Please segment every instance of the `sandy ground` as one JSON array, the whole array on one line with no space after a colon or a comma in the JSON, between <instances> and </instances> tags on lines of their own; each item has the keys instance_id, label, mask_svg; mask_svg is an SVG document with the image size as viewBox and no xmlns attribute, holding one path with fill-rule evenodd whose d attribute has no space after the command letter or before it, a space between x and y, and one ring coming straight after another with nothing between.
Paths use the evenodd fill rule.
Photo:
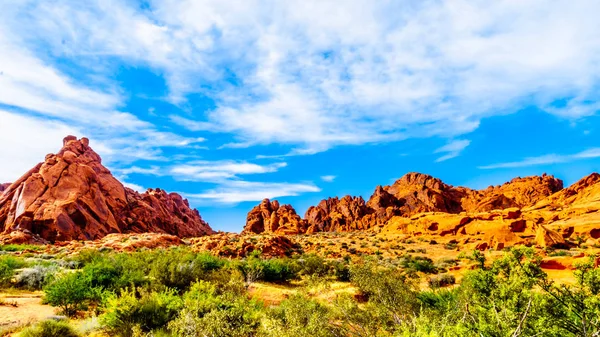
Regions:
<instances>
[{"instance_id":1,"label":"sandy ground","mask_svg":"<svg viewBox=\"0 0 600 337\"><path fill-rule=\"evenodd\" d=\"M5 305L0 305L0 331L8 329L12 327L25 325L31 323L37 322L55 314L55 308L42 304L42 292L20 292L16 293L0 293L0 298L4 301ZM16 307L10 304L13 303L17 303Z\"/></svg>"}]
</instances>

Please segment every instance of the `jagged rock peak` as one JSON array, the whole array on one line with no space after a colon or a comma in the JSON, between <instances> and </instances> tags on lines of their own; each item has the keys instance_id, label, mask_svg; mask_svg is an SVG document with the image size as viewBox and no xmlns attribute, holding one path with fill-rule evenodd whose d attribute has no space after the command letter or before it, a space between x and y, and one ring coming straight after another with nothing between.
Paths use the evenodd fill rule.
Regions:
<instances>
[{"instance_id":1,"label":"jagged rock peak","mask_svg":"<svg viewBox=\"0 0 600 337\"><path fill-rule=\"evenodd\" d=\"M299 216L291 205L280 205L277 200L264 199L261 203L253 208L248 214L246 224L242 233L266 233L289 234L302 233L306 232L306 222Z\"/></svg>"},{"instance_id":2,"label":"jagged rock peak","mask_svg":"<svg viewBox=\"0 0 600 337\"><path fill-rule=\"evenodd\" d=\"M15 231L26 231L49 241L57 241L91 239L98 239L111 233L133 233L152 232L172 234L183 237L205 235L213 232L207 223L203 221L197 210L190 209L188 202L176 193L168 194L160 189L152 190L141 194L124 187L101 163L101 157L90 147L88 138L78 139L74 136L66 136L63 141L63 147L55 154L46 155L44 162L40 163L8 187L0 196L0 228L5 235Z\"/></svg>"},{"instance_id":3,"label":"jagged rock peak","mask_svg":"<svg viewBox=\"0 0 600 337\"><path fill-rule=\"evenodd\" d=\"M464 187L455 187L445 183L441 179L425 174L412 172L405 175L388 186L377 186L373 194L366 203L362 197L345 196L340 199L336 197L324 199L317 205L309 207L305 214L307 232L334 231L350 231L367 229L383 225L394 216L410 217L417 214L427 212L441 212L455 214L463 212L486 212L511 208L520 208L530 206L562 189L564 184L561 180L549 175L535 176L522 178L518 177L502 185L489 187L483 190L476 190ZM251 226L246 226L246 231L254 232ZM269 230L261 228L261 233ZM300 230L296 233L305 233Z\"/></svg>"},{"instance_id":4,"label":"jagged rock peak","mask_svg":"<svg viewBox=\"0 0 600 337\"><path fill-rule=\"evenodd\" d=\"M440 179L427 174L420 173L416 172L411 172L406 174L396 181L392 186L405 186L409 185L418 186L425 186L425 187L439 190L443 190L448 188L452 188L452 186L446 184Z\"/></svg>"}]
</instances>

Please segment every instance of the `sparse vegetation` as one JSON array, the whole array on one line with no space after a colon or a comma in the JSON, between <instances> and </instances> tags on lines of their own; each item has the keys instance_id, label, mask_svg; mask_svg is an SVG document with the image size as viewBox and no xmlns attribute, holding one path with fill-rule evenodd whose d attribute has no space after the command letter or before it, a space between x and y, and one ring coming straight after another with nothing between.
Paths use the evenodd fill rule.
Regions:
<instances>
[{"instance_id":1,"label":"sparse vegetation","mask_svg":"<svg viewBox=\"0 0 600 337\"><path fill-rule=\"evenodd\" d=\"M79 337L80 335L65 321L45 320L31 327L27 328L18 335L21 337Z\"/></svg>"},{"instance_id":2,"label":"sparse vegetation","mask_svg":"<svg viewBox=\"0 0 600 337\"><path fill-rule=\"evenodd\" d=\"M12 256L0 256L0 262L6 275L13 279L9 286L36 289L43 287L46 301L70 317L85 316L87 311L99 316L93 329L76 329L67 321L44 321L23 330L20 336L82 336L102 330L110 336L280 336L284 337L309 336L580 336L592 337L600 331L600 269L595 267L594 258L577 266L574 285L555 284L540 268L541 259L532 248L513 248L498 259L489 262L480 251L462 254L459 259L442 257L434 262L425 256L405 254L399 257L346 255L342 258L331 259L312 254L283 258L264 258L259 250L242 259L226 259L180 247L160 251L146 250L130 253L84 251L68 261L35 259L30 261ZM251 291L258 286L288 292L280 300L265 304ZM460 263L471 263L472 270L464 272L460 283L445 270ZM343 284L350 291L336 293L331 290L333 285ZM321 297L322 291L328 291L329 297Z\"/></svg>"}]
</instances>

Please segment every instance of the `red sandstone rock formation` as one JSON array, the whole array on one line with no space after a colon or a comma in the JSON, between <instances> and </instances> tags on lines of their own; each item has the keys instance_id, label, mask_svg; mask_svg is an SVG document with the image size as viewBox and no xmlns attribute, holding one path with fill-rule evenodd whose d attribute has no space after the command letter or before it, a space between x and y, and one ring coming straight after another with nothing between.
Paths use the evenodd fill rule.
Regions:
<instances>
[{"instance_id":1,"label":"red sandstone rock formation","mask_svg":"<svg viewBox=\"0 0 600 337\"><path fill-rule=\"evenodd\" d=\"M286 227L286 233L309 233L325 231L344 231L363 230L384 225L394 216L410 217L425 212L440 212L456 214L463 212L486 212L511 208L519 208L530 206L563 188L562 181L551 176L516 178L500 186L491 186L484 190L474 190L463 187L455 187L445 184L441 180L428 175L417 173L408 173L390 186L378 186L367 203L360 197L331 198L323 200L316 206L309 207L305 215L306 231L294 223L300 223L300 219L294 218L293 223L288 224L284 218L278 218L277 227ZM244 232L266 233L273 232L266 226L261 226L262 222L252 220L268 218L273 211L268 212L267 216L258 217L260 206L251 211Z\"/></svg>"},{"instance_id":2,"label":"red sandstone rock formation","mask_svg":"<svg viewBox=\"0 0 600 337\"><path fill-rule=\"evenodd\" d=\"M361 220L370 211L362 197L352 197L347 195L341 199L335 198L331 198L321 201L317 206L313 206L308 209L305 215L306 220L309 226L308 231L310 233L326 231L346 231L366 229Z\"/></svg>"},{"instance_id":3,"label":"red sandstone rock formation","mask_svg":"<svg viewBox=\"0 0 600 337\"><path fill-rule=\"evenodd\" d=\"M213 233L212 229L202 219L197 211L190 209L186 200L174 193L169 194L159 189L153 190L140 194L122 185L101 162L101 158L89 146L89 141L86 137L78 140L73 136L67 136L63 142L63 148L56 154L47 155L45 161L37 165L5 190L0 196L0 227L5 235L14 231L26 231L50 241L82 240L98 239L112 233L133 233L152 232L172 234L182 237L197 236Z\"/></svg>"},{"instance_id":4,"label":"red sandstone rock formation","mask_svg":"<svg viewBox=\"0 0 600 337\"><path fill-rule=\"evenodd\" d=\"M0 183L0 195L12 184L10 183Z\"/></svg>"},{"instance_id":5,"label":"red sandstone rock formation","mask_svg":"<svg viewBox=\"0 0 600 337\"><path fill-rule=\"evenodd\" d=\"M293 234L306 232L306 222L298 215L293 207L289 205L279 205L279 202L275 200L264 199L260 204L252 209L248 214L246 224L242 233L262 233Z\"/></svg>"}]
</instances>

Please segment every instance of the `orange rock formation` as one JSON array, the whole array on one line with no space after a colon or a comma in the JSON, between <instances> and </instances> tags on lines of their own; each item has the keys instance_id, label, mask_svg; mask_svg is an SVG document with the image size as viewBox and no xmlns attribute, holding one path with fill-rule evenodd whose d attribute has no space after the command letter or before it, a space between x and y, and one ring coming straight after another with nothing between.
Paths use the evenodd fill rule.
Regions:
<instances>
[{"instance_id":1,"label":"orange rock formation","mask_svg":"<svg viewBox=\"0 0 600 337\"><path fill-rule=\"evenodd\" d=\"M258 214L264 214L265 207L264 203L250 211L244 232L263 233L275 233L278 228L286 228L281 233L310 233L328 231L343 231L365 230L385 225L395 216L408 217L427 212L440 212L452 214L486 212L511 208L520 208L533 205L563 188L562 181L551 176L516 178L500 186L491 186L483 190L475 190L463 187L455 187L445 184L441 180L428 175L417 173L408 173L390 186L378 186L373 194L366 203L362 197L346 196L340 199L336 197L323 200L316 206L312 206L307 210L304 221L297 216L293 208L286 206L286 212L294 215L291 222L285 217L277 217L277 227L257 225L256 219Z\"/></svg>"},{"instance_id":2,"label":"orange rock formation","mask_svg":"<svg viewBox=\"0 0 600 337\"><path fill-rule=\"evenodd\" d=\"M101 163L101 158L89 146L89 141L86 137L79 140L73 136L67 136L63 142L63 148L56 154L47 155L44 162L40 163L7 188L0 196L0 227L6 236L15 231L19 231L43 238L48 241L87 240L99 239L111 233L134 233L151 232L172 234L181 237L198 236L213 233L212 229L202 219L197 210L190 209L188 202L179 195L158 189L145 192L141 194L123 186Z\"/></svg>"}]
</instances>

